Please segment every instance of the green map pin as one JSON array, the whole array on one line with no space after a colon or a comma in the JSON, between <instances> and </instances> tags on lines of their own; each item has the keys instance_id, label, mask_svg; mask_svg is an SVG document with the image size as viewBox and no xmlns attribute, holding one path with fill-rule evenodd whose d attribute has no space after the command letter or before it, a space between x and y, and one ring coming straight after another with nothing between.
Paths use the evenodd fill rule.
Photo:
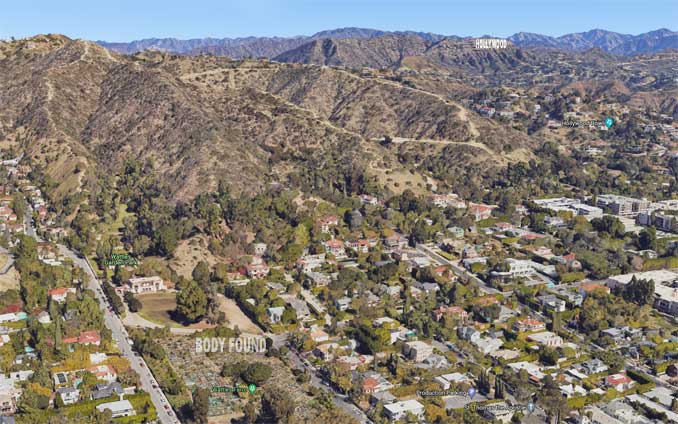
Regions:
<instances>
[{"instance_id":1,"label":"green map pin","mask_svg":"<svg viewBox=\"0 0 678 424\"><path fill-rule=\"evenodd\" d=\"M606 127L609 129L614 123L614 119L610 117L607 117L604 122L605 122Z\"/></svg>"},{"instance_id":2,"label":"green map pin","mask_svg":"<svg viewBox=\"0 0 678 424\"><path fill-rule=\"evenodd\" d=\"M248 389L251 394L255 394L254 393L256 390L256 385L254 384L249 384Z\"/></svg>"}]
</instances>

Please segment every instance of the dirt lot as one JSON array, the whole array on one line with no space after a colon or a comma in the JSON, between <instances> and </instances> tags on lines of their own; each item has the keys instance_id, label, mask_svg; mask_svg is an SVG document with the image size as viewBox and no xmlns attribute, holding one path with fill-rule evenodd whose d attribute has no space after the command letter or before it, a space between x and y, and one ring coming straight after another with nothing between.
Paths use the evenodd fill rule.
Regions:
<instances>
[{"instance_id":1,"label":"dirt lot","mask_svg":"<svg viewBox=\"0 0 678 424\"><path fill-rule=\"evenodd\" d=\"M0 292L5 291L9 289L19 289L19 274L13 267L8 270L7 274L0 274Z\"/></svg>"},{"instance_id":2,"label":"dirt lot","mask_svg":"<svg viewBox=\"0 0 678 424\"><path fill-rule=\"evenodd\" d=\"M174 254L174 258L170 262L170 266L180 275L190 279L193 270L199 261L206 261L212 267L218 260L207 250L207 242L205 238L201 236L197 236L180 242Z\"/></svg>"},{"instance_id":3,"label":"dirt lot","mask_svg":"<svg viewBox=\"0 0 678 424\"><path fill-rule=\"evenodd\" d=\"M242 332L252 334L263 334L262 330L246 316L238 306L235 301L220 294L218 296L220 306L220 310L224 312L228 322L227 326L232 329L237 325Z\"/></svg>"},{"instance_id":4,"label":"dirt lot","mask_svg":"<svg viewBox=\"0 0 678 424\"><path fill-rule=\"evenodd\" d=\"M143 309L139 312L141 316L153 322L163 325L175 325L177 324L172 318L170 314L176 307L176 297L175 293L158 292L158 293L141 294L136 296L143 305Z\"/></svg>"}]
</instances>

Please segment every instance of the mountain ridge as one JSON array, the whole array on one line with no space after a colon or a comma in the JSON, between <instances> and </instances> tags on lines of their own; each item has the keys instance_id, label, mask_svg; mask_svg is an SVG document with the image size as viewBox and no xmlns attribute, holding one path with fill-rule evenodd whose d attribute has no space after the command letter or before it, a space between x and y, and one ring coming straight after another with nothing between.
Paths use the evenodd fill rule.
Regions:
<instances>
[{"instance_id":1,"label":"mountain ridge","mask_svg":"<svg viewBox=\"0 0 678 424\"><path fill-rule=\"evenodd\" d=\"M473 38L414 31L388 31L368 28L347 27L321 31L309 36L302 35L287 37L268 36L262 37L215 38L211 37L182 40L175 38L152 38L122 42L95 41L101 45L122 54L132 54L145 50L158 50L181 54L209 54L230 57L236 59L251 57L263 57L272 58L316 40L329 39L346 39L367 40L389 35L404 37L418 37L427 42L437 42L447 38L457 40ZM678 32L663 28L636 35L625 34L599 29L593 29L585 32L571 33L557 37L527 32L518 32L506 38L519 47L542 47L570 51L580 51L598 47L605 52L623 56L627 56L657 52L662 50L678 48Z\"/></svg>"}]
</instances>

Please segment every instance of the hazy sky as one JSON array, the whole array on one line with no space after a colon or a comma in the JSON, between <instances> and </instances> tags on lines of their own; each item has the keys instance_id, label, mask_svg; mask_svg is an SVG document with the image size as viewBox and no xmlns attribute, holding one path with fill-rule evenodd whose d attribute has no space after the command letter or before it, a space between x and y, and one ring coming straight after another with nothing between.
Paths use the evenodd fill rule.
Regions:
<instances>
[{"instance_id":1,"label":"hazy sky","mask_svg":"<svg viewBox=\"0 0 678 424\"><path fill-rule=\"evenodd\" d=\"M598 28L634 34L661 28L678 29L678 0L407 0L194 0L190 1L160 0L18 0L3 2L0 14L0 38L24 37L40 33L61 33L71 37L95 40L120 41L154 37L199 38L210 36L216 37L309 35L322 30L350 26L391 30L413 30L439 33L447 35L475 36L484 35L506 36L522 31L556 35Z\"/></svg>"}]
</instances>

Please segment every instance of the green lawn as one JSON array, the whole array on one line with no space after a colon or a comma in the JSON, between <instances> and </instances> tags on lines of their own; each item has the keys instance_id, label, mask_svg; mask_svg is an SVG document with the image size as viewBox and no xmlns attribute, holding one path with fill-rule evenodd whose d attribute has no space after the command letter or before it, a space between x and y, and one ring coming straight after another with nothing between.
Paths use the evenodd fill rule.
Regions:
<instances>
[{"instance_id":1,"label":"green lawn","mask_svg":"<svg viewBox=\"0 0 678 424\"><path fill-rule=\"evenodd\" d=\"M120 231L123 226L123 220L128 217L135 215L130 212L128 212L126 204L122 204L118 206L118 215L117 219L109 224L107 233L111 235L120 235L121 231Z\"/></svg>"},{"instance_id":2,"label":"green lawn","mask_svg":"<svg viewBox=\"0 0 678 424\"><path fill-rule=\"evenodd\" d=\"M180 324L173 320L170 313L176 309L176 295L172 293L159 292L157 293L142 294L135 297L142 303L142 309L137 313L143 318L160 325L165 326L167 325L176 327L180 327Z\"/></svg>"}]
</instances>

